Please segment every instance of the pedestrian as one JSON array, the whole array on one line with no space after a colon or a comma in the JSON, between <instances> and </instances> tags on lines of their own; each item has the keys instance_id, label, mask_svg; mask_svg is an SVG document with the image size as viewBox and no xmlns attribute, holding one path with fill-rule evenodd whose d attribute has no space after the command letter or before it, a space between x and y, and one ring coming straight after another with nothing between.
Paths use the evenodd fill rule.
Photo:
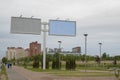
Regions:
<instances>
[{"instance_id":1,"label":"pedestrian","mask_svg":"<svg viewBox=\"0 0 120 80\"><path fill-rule=\"evenodd\" d=\"M10 62L10 67L11 69L12 65Z\"/></svg>"},{"instance_id":2,"label":"pedestrian","mask_svg":"<svg viewBox=\"0 0 120 80\"><path fill-rule=\"evenodd\" d=\"M10 64L8 62L7 65L8 69L10 66Z\"/></svg>"}]
</instances>

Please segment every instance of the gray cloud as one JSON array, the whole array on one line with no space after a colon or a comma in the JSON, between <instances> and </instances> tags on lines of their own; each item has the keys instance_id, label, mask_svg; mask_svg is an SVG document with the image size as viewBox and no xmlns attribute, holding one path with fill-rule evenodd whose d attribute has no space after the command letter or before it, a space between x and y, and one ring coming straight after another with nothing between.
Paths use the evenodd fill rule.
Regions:
<instances>
[{"instance_id":1,"label":"gray cloud","mask_svg":"<svg viewBox=\"0 0 120 80\"><path fill-rule=\"evenodd\" d=\"M91 54L96 55L98 52L98 44L99 42L103 42L103 52L107 52L112 55L116 54L116 55L120 53L119 48L120 50L120 45L119 47L120 41L120 26L119 20L120 22L120 1L118 0L1 0L0 3L0 11L1 9L0 16L0 44L2 44L0 47L2 52L1 56L5 55L6 48L9 46L15 46L28 47L29 43L33 41L38 41L42 43L43 37L42 35L39 36L33 35L12 34L8 33L10 32L10 20L11 16L20 16L21 14L25 17L29 17L33 16L37 18L41 18L43 22L44 21L47 21L47 23L49 19L55 19L58 17L63 20L68 19L77 21L77 36L75 37L68 37L62 36L64 37L52 36L47 35L47 47L53 47L51 48L58 47L58 45L57 41L59 40L63 41L62 46L63 47L67 50L69 50L73 47L77 46L81 46L82 47L82 51L84 54L84 38L83 34L86 33L88 33L88 54Z\"/></svg>"}]
</instances>

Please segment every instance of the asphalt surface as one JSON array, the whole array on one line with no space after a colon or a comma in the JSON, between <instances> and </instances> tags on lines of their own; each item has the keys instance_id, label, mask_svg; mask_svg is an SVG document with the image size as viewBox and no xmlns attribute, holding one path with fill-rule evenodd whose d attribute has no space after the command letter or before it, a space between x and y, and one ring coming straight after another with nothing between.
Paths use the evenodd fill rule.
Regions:
<instances>
[{"instance_id":1,"label":"asphalt surface","mask_svg":"<svg viewBox=\"0 0 120 80\"><path fill-rule=\"evenodd\" d=\"M6 68L6 70L8 74L8 79L11 80L29 80L25 78L25 77L21 75L17 72L11 68Z\"/></svg>"},{"instance_id":2,"label":"asphalt surface","mask_svg":"<svg viewBox=\"0 0 120 80\"><path fill-rule=\"evenodd\" d=\"M70 77L72 76L67 77L61 76L57 76L52 74L48 74L43 72L35 72L22 68L24 67L13 66L13 67L8 69L7 67L6 70L7 71L9 80L118 80L113 76L109 76L107 77L108 76L104 77Z\"/></svg>"}]
</instances>

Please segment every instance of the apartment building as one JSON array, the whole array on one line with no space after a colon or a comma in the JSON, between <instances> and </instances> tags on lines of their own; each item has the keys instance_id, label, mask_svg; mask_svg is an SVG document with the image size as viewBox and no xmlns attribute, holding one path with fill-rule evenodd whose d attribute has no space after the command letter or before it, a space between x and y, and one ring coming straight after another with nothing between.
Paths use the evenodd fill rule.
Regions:
<instances>
[{"instance_id":1,"label":"apartment building","mask_svg":"<svg viewBox=\"0 0 120 80\"><path fill-rule=\"evenodd\" d=\"M24 49L21 47L16 47L18 48L12 47L8 47L7 49L6 56L8 60L15 59L17 59L28 56L28 52L27 54Z\"/></svg>"},{"instance_id":2,"label":"apartment building","mask_svg":"<svg viewBox=\"0 0 120 80\"><path fill-rule=\"evenodd\" d=\"M41 53L41 44L36 41L37 42L31 42L29 45L30 56L32 56L37 55Z\"/></svg>"}]
</instances>

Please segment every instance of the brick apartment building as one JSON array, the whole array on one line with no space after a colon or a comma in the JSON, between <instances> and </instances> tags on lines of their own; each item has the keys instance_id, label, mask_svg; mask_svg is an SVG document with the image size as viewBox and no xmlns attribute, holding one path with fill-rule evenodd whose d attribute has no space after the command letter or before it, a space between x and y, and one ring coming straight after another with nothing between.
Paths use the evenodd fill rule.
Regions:
<instances>
[{"instance_id":1,"label":"brick apartment building","mask_svg":"<svg viewBox=\"0 0 120 80\"><path fill-rule=\"evenodd\" d=\"M31 56L37 55L41 53L41 44L36 41L37 42L31 42L29 45L29 50L30 52L29 51L30 55Z\"/></svg>"}]
</instances>

